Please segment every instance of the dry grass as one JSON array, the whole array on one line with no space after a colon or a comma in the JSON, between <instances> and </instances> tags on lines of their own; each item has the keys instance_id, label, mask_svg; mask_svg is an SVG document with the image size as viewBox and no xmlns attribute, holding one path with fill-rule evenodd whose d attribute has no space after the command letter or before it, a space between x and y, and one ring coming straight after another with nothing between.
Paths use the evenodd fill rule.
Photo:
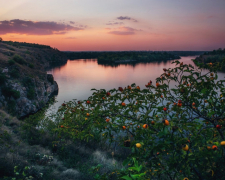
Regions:
<instances>
[{"instance_id":1,"label":"dry grass","mask_svg":"<svg viewBox=\"0 0 225 180\"><path fill-rule=\"evenodd\" d=\"M65 167L63 162L54 157L50 149L45 148L38 145L30 145L21 138L22 131L21 126L23 123L16 118L11 116L4 112L5 111L0 110L0 152L0 157L1 161L0 166L0 178L3 178L4 176L15 177L14 171L14 167L18 165L21 170L26 166L31 168L32 170L29 175L33 176L35 178L40 178L40 173L43 173L43 178L41 179L46 179L44 176L53 178L54 179L75 179L71 176L75 174L77 178L80 174L76 169L69 169Z\"/></svg>"},{"instance_id":2,"label":"dry grass","mask_svg":"<svg viewBox=\"0 0 225 180\"><path fill-rule=\"evenodd\" d=\"M22 128L27 125L25 121L21 121L16 118L11 116L2 110L0 110L0 157L1 161L0 166L0 179L5 176L10 177L15 177L14 168L18 166L17 170L22 178L22 171L26 172L26 176L31 176L35 179L39 179L72 180L76 179L83 180L89 180L94 179L92 174L87 171L92 167L101 164L102 166L98 173L101 174L112 172L113 170L122 168L122 163L123 159L117 159L124 153L129 153L122 150L116 150L114 157L110 154L116 149L108 148L104 144L98 143L91 143L77 142L75 143L69 139L66 143L59 143L56 149L51 145L54 138L47 133L39 133L34 127L29 130ZM37 140L33 141L27 140L26 133L27 133L35 139L35 136L42 136ZM36 131L31 135L29 132ZM29 167L29 169L25 170L25 167Z\"/></svg>"}]
</instances>

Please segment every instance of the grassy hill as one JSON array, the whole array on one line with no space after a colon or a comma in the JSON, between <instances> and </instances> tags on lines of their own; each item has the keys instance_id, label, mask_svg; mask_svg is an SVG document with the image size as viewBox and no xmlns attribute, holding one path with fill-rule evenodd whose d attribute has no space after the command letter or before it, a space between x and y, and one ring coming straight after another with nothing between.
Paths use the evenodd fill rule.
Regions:
<instances>
[{"instance_id":1,"label":"grassy hill","mask_svg":"<svg viewBox=\"0 0 225 180\"><path fill-rule=\"evenodd\" d=\"M8 41L1 41L0 44L0 108L5 110L10 113L19 117L24 116L31 113L34 113L42 107L47 103L52 93L58 90L58 87L52 75L47 75L45 68L46 69L52 63L59 62L63 64L67 62L67 58L65 54L49 46L35 44L23 43Z\"/></svg>"}]
</instances>

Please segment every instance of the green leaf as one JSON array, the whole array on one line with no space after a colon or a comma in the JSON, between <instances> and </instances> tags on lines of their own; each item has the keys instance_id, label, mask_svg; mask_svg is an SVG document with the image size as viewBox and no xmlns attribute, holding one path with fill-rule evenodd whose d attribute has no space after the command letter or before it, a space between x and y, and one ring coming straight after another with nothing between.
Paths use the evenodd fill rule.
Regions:
<instances>
[{"instance_id":1,"label":"green leaf","mask_svg":"<svg viewBox=\"0 0 225 180\"><path fill-rule=\"evenodd\" d=\"M143 166L141 165L140 165L137 171L140 172Z\"/></svg>"},{"instance_id":2,"label":"green leaf","mask_svg":"<svg viewBox=\"0 0 225 180\"><path fill-rule=\"evenodd\" d=\"M207 89L205 88L201 90L201 93L206 94L207 93Z\"/></svg>"},{"instance_id":3,"label":"green leaf","mask_svg":"<svg viewBox=\"0 0 225 180\"><path fill-rule=\"evenodd\" d=\"M130 161L130 159L127 159L123 161L123 166L129 165L128 164Z\"/></svg>"},{"instance_id":4,"label":"green leaf","mask_svg":"<svg viewBox=\"0 0 225 180\"><path fill-rule=\"evenodd\" d=\"M124 176L120 178L123 178L121 179L131 180L133 179L127 176Z\"/></svg>"},{"instance_id":5,"label":"green leaf","mask_svg":"<svg viewBox=\"0 0 225 180\"><path fill-rule=\"evenodd\" d=\"M139 176L139 174L134 174L136 175L132 175L130 176L134 179L137 179Z\"/></svg>"},{"instance_id":6,"label":"green leaf","mask_svg":"<svg viewBox=\"0 0 225 180\"><path fill-rule=\"evenodd\" d=\"M138 167L129 167L128 170L133 170L138 171Z\"/></svg>"}]
</instances>

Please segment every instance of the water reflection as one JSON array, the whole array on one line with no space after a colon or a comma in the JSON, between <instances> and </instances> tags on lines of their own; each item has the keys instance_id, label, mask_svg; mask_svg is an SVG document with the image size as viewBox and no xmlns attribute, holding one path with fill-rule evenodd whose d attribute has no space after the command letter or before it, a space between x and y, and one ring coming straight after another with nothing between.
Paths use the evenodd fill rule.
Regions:
<instances>
[{"instance_id":1,"label":"water reflection","mask_svg":"<svg viewBox=\"0 0 225 180\"><path fill-rule=\"evenodd\" d=\"M104 64L100 62L98 62L98 65L100 65L104 67L118 67L123 66L123 65L127 67L128 66L136 67L136 66L141 64L144 65L152 63L156 63L158 64L162 63L162 62L166 64L168 61L169 60L161 60L163 61L149 62L140 62L136 61L132 62L128 62L114 63L104 63ZM97 59L96 60L97 62Z\"/></svg>"},{"instance_id":2,"label":"water reflection","mask_svg":"<svg viewBox=\"0 0 225 180\"><path fill-rule=\"evenodd\" d=\"M145 84L151 80L155 84L155 79L160 76L163 72L163 68L171 68L175 67L175 64L171 64L174 60L165 61L157 62L139 63L133 64L119 64L114 66L110 65L99 65L96 59L84 59L80 60L68 60L67 63L61 66L55 66L47 72L53 75L59 86L59 92L56 98L57 102L54 104L56 109L65 101L69 101L73 99L81 100L85 100L93 93L91 90L92 88L109 90L115 88L117 89L119 86L124 87L133 83L135 83L140 86L141 89L145 88ZM193 59L197 56L189 56L187 57L181 57L179 61L195 66L191 59ZM219 79L224 79L224 73L218 73ZM208 72L208 70L203 70L203 74ZM173 86L176 84L170 84Z\"/></svg>"}]
</instances>

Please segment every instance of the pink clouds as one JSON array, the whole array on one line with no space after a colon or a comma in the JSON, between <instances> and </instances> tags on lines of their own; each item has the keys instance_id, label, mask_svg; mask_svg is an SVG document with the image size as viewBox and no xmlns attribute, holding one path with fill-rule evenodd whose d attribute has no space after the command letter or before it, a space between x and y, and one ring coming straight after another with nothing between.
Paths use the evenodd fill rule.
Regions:
<instances>
[{"instance_id":1,"label":"pink clouds","mask_svg":"<svg viewBox=\"0 0 225 180\"><path fill-rule=\"evenodd\" d=\"M139 22L135 19L127 16L120 16L116 18L119 20L130 20L134 22Z\"/></svg>"},{"instance_id":2,"label":"pink clouds","mask_svg":"<svg viewBox=\"0 0 225 180\"><path fill-rule=\"evenodd\" d=\"M126 27L122 26L124 27L114 28L115 30L110 31L108 32L109 34L118 35L134 35L137 31L141 31L143 30L138 30L130 27Z\"/></svg>"},{"instance_id":3,"label":"pink clouds","mask_svg":"<svg viewBox=\"0 0 225 180\"><path fill-rule=\"evenodd\" d=\"M3 34L14 33L18 34L37 35L44 35L61 34L65 34L69 31L77 31L85 29L82 27L75 27L70 25L62 24L56 22L52 22L46 21L48 22L41 21L37 22L33 21L28 21L17 19L13 19L15 20L6 21L8 20L2 21L0 21L0 32L1 36Z\"/></svg>"},{"instance_id":4,"label":"pink clouds","mask_svg":"<svg viewBox=\"0 0 225 180\"><path fill-rule=\"evenodd\" d=\"M121 25L125 23L122 22L110 22L105 25Z\"/></svg>"}]
</instances>

